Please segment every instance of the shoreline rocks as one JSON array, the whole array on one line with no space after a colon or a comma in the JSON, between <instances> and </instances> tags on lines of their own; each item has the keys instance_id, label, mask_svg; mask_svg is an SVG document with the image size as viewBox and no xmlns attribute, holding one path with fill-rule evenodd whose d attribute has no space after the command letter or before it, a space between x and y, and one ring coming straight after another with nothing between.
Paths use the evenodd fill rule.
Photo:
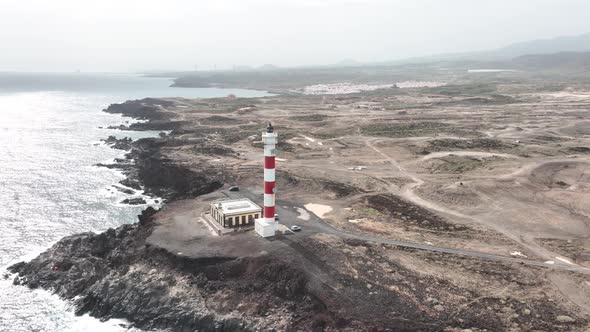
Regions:
<instances>
[{"instance_id":1,"label":"shoreline rocks","mask_svg":"<svg viewBox=\"0 0 590 332\"><path fill-rule=\"evenodd\" d=\"M116 137L111 135L107 139L103 139L100 141L102 141L110 147L114 149L125 150L129 150L131 149L133 140L129 137L125 137L121 139L116 138Z\"/></svg>"},{"instance_id":2,"label":"shoreline rocks","mask_svg":"<svg viewBox=\"0 0 590 332\"><path fill-rule=\"evenodd\" d=\"M30 262L20 262L8 267L9 272L16 274L12 283L34 289L41 288L52 291L63 299L72 301L77 315L89 314L99 319L126 318L133 326L145 329L172 329L176 331L240 331L278 329L289 327L298 330L310 330L314 324L325 325L328 315L324 304L306 289L307 279L302 271L272 256L250 257L207 257L202 259L181 257L149 245L146 240L155 225L153 217L158 211L148 206L138 217L138 223L122 225L99 234L88 232L65 237ZM120 142L110 138L111 142L131 145L131 151L113 167L120 168L128 177L120 183L135 189L144 188L145 192L171 200L194 197L216 190L223 185L223 177L204 171L198 174L187 168L173 163L162 155L161 148L165 146L167 138L151 138ZM288 310L293 311L298 319L294 322L284 315ZM236 304L238 311L225 309L226 301ZM129 198L128 203L140 202ZM221 292L225 298L217 298Z\"/></svg>"},{"instance_id":3,"label":"shoreline rocks","mask_svg":"<svg viewBox=\"0 0 590 332\"><path fill-rule=\"evenodd\" d=\"M198 233L181 237L177 235L192 227L191 210L185 223L174 213L192 207L195 202L186 201L164 206L162 215L149 206L138 218L138 223L118 227L99 234L85 233L65 237L33 260L16 264L9 268L16 284L50 290L72 303L77 315L87 314L100 319L125 318L138 328L184 331L457 331L465 329L499 331L508 329L565 331L588 324L586 320L542 298L516 299L519 293L543 285L532 271L512 269L502 264L446 256L442 254L428 254L351 239L337 240L327 237L279 237L266 243L242 234L216 240ZM217 189L231 178L231 172L225 173L210 164L209 148L217 149L214 142L203 140L199 136L216 135L220 130L214 127L183 125L168 136L131 141L127 156L116 161L127 178L120 182L126 186L172 201L195 197ZM460 269L464 274L496 284L510 283L519 292L499 298L441 277L416 272L398 261L398 256L415 257L425 265L434 260L441 263L441 268ZM347 196L356 187L347 187L338 182L322 183L322 188ZM186 150L198 145L188 159L168 159L180 147ZM180 226L179 231L154 242L156 235L166 233L169 225ZM159 101L134 101L152 106L152 112L166 112L156 106ZM168 239L185 243L180 249L164 244ZM570 315L576 322L557 322L558 315ZM124 112L136 113L137 105L125 105ZM180 135L190 131L200 133L188 140ZM306 181L292 176L292 183ZM456 306L466 303L459 313ZM220 250L232 245L232 250Z\"/></svg>"},{"instance_id":4,"label":"shoreline rocks","mask_svg":"<svg viewBox=\"0 0 590 332\"><path fill-rule=\"evenodd\" d=\"M121 204L136 205L140 205L147 204L146 200L144 198L140 197L134 197L136 198L131 198L125 199L121 201Z\"/></svg>"}]
</instances>

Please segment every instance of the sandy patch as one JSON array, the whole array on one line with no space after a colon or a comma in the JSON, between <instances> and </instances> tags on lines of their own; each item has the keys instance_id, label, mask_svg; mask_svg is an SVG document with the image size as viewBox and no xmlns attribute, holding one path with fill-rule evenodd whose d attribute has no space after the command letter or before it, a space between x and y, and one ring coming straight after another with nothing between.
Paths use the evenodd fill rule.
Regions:
<instances>
[{"instance_id":1,"label":"sandy patch","mask_svg":"<svg viewBox=\"0 0 590 332\"><path fill-rule=\"evenodd\" d=\"M332 211L333 209L331 206L318 204L309 203L309 204L304 205L305 208L315 214L319 217L322 218L328 213Z\"/></svg>"},{"instance_id":2,"label":"sandy patch","mask_svg":"<svg viewBox=\"0 0 590 332\"><path fill-rule=\"evenodd\" d=\"M515 256L527 258L527 256L523 254L519 251L515 251L510 253L511 256Z\"/></svg>"}]
</instances>

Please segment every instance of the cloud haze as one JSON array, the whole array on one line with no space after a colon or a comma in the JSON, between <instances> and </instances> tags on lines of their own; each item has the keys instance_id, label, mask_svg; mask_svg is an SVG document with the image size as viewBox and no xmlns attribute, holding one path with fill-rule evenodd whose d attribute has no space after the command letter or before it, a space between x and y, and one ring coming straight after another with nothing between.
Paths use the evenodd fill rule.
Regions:
<instances>
[{"instance_id":1,"label":"cloud haze","mask_svg":"<svg viewBox=\"0 0 590 332\"><path fill-rule=\"evenodd\" d=\"M287 66L334 63L344 59L353 59L366 62L388 60L439 53L470 51L494 48L518 41L590 32L590 22L587 18L590 7L588 0L507 0L485 1L461 0L241 0L125 0L82 1L78 0L3 0L0 6L0 70L41 71L134 71L154 69L189 70L198 65L202 69L229 67L233 65L256 65L270 63Z\"/></svg>"}]
</instances>

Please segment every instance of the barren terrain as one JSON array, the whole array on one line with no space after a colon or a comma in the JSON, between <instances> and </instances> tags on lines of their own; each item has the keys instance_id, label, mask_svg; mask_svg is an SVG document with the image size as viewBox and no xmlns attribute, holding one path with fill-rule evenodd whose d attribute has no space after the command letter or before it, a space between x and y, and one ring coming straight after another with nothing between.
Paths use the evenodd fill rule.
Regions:
<instances>
[{"instance_id":1,"label":"barren terrain","mask_svg":"<svg viewBox=\"0 0 590 332\"><path fill-rule=\"evenodd\" d=\"M237 153L229 157L213 156L221 167L236 171L235 184L255 187L261 182L259 134L266 121L274 123L281 138L278 172L282 175L277 197L300 205L321 204L331 207L331 211L320 216L336 228L355 233L537 260L552 264L564 264L585 268L590 267L590 184L589 163L590 123L585 115L590 99L586 90L576 90L495 95L445 95L432 88L427 91L419 89L382 89L380 93L314 97L281 96L245 101L181 101L185 108L174 110L179 120L197 123L223 112L230 112L232 122L218 122L219 136L209 135L208 140L213 144L223 144ZM567 276L545 278L548 286L559 290L585 313L590 311L589 300L579 300L579 293L590 295L587 282L573 282L578 286L573 289L563 286L572 282ZM184 147L168 151L175 159L190 160L193 156ZM243 133L243 139L224 144L224 137ZM188 138L198 133L186 133L182 138Z\"/></svg>"},{"instance_id":2,"label":"barren terrain","mask_svg":"<svg viewBox=\"0 0 590 332\"><path fill-rule=\"evenodd\" d=\"M190 174L203 174L209 184L187 185L182 180L144 184L160 196L167 187L169 204L153 216L153 226L143 240L148 247L162 249L174 256L217 266L182 272L182 281L199 271L200 281L174 283L174 294L186 292L202 299L198 309L220 317L250 322L249 328L352 330L412 330L459 331L463 329L501 331L586 331L590 326L590 123L590 85L579 84L561 91L547 91L537 82L475 85L459 82L442 86L400 89L394 87L359 93L326 95L283 95L254 99L226 98L194 100L178 99L136 101L113 111L136 116L153 111L145 128L162 127L173 132L150 143L158 147L153 157ZM267 122L272 122L280 140L277 162L277 208L282 224L302 226L302 232L282 235L271 241L257 237L251 230L217 238L200 218L213 198L246 196L261 204L262 158L260 135ZM302 271L306 279L293 281L285 273L270 277L262 272L267 258L281 262L281 269ZM275 290L262 303L254 292L263 289L248 278L264 274L264 282L286 284L286 293ZM169 177L169 168L161 167L156 178ZM237 194L221 190L232 185L242 188ZM247 278L246 286L239 286L239 278ZM305 308L292 310L299 300Z\"/></svg>"}]
</instances>

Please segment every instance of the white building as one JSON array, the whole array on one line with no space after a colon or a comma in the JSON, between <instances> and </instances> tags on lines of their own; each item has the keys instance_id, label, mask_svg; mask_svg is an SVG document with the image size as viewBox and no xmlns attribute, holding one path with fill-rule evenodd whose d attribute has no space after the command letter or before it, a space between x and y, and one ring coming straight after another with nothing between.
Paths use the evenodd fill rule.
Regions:
<instances>
[{"instance_id":1,"label":"white building","mask_svg":"<svg viewBox=\"0 0 590 332\"><path fill-rule=\"evenodd\" d=\"M212 202L210 208L210 214L219 224L225 228L230 227L250 226L254 224L257 219L261 218L262 214L261 215L262 209L256 204L246 198L240 198L242 199L227 200Z\"/></svg>"}]
</instances>

